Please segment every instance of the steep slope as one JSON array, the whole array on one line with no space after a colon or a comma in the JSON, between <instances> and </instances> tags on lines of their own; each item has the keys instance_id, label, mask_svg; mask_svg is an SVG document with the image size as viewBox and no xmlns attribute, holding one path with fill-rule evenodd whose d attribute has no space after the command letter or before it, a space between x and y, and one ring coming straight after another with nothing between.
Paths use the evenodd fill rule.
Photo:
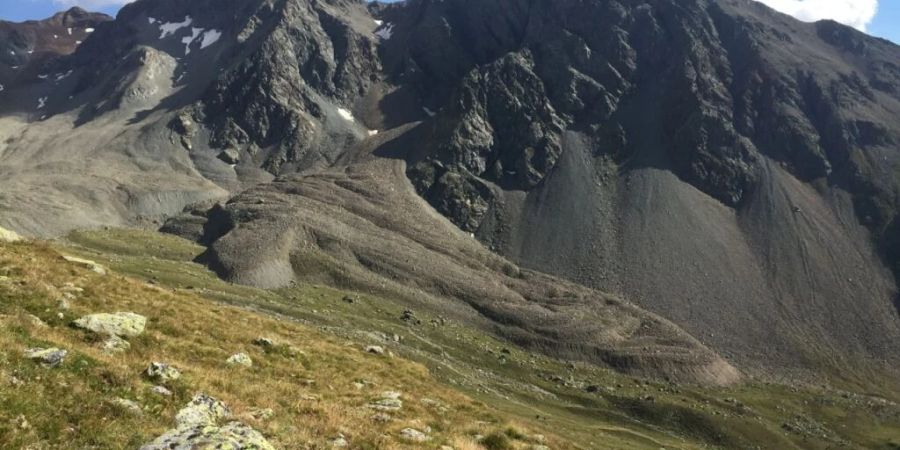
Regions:
<instances>
[{"instance_id":1,"label":"steep slope","mask_svg":"<svg viewBox=\"0 0 900 450\"><path fill-rule=\"evenodd\" d=\"M417 136L400 132L383 133L361 144L356 155L346 155L345 161L332 169L280 178L276 182L253 188L231 199L225 207L211 210L201 241L212 243L201 259L227 280L267 288L283 288L298 279L400 298L415 309L425 309L480 328L527 348L570 360L578 360L610 366L626 373L723 386L738 381L739 375L732 366L666 320L647 313L627 303L573 283L523 270L495 255L422 204L404 176L403 161L380 158L370 154L376 147L382 151L409 145Z\"/></svg>"},{"instance_id":2,"label":"steep slope","mask_svg":"<svg viewBox=\"0 0 900 450\"><path fill-rule=\"evenodd\" d=\"M351 0L312 4L304 1L186 2L150 0L126 6L115 21L98 27L73 55L50 63L45 77L24 77L1 93L0 110L0 168L4 182L2 204L4 225L29 235L57 235L74 228L113 223L135 223L177 213L187 204L223 198L247 185L270 180L275 173L326 164L336 158L347 142L365 136L367 129L352 118L353 104L374 81L379 62L374 56L375 24L362 4ZM25 211L15 206L24 204L35 205Z\"/></svg>"},{"instance_id":3,"label":"steep slope","mask_svg":"<svg viewBox=\"0 0 900 450\"><path fill-rule=\"evenodd\" d=\"M808 367L822 361L841 368L856 356L895 367L900 353L900 318L895 302L893 227L899 189L896 174L900 136L900 48L834 23L803 24L751 1L540 2L511 0L479 3L422 1L385 7L381 13L392 25L393 37L384 44L386 72L405 87L420 93L428 111L438 112L423 124L427 136L402 155L410 162L409 177L431 205L495 250L528 267L566 277L626 297L678 323L706 343L752 367L786 369Z\"/></svg>"}]
</instances>

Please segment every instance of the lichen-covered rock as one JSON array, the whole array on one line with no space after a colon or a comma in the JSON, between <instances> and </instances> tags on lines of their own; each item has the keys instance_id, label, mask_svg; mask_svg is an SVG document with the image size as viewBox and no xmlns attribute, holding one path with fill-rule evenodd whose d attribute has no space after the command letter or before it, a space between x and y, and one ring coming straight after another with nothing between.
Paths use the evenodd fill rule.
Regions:
<instances>
[{"instance_id":1,"label":"lichen-covered rock","mask_svg":"<svg viewBox=\"0 0 900 450\"><path fill-rule=\"evenodd\" d=\"M252 367L253 363L252 359L248 355L244 353L238 353L229 357L226 361L228 365L234 366L238 365L246 367Z\"/></svg>"},{"instance_id":2,"label":"lichen-covered rock","mask_svg":"<svg viewBox=\"0 0 900 450\"><path fill-rule=\"evenodd\" d=\"M0 226L0 242L15 242L21 240L21 237L16 233L10 230L5 229Z\"/></svg>"},{"instance_id":3,"label":"lichen-covered rock","mask_svg":"<svg viewBox=\"0 0 900 450\"><path fill-rule=\"evenodd\" d=\"M70 256L64 255L63 257L66 261L82 265L94 272L101 275L107 275L107 269L103 266L93 261L81 258Z\"/></svg>"},{"instance_id":4,"label":"lichen-covered rock","mask_svg":"<svg viewBox=\"0 0 900 450\"><path fill-rule=\"evenodd\" d=\"M124 352L130 349L131 345L129 342L116 335L112 335L103 343L101 347L105 353L109 354L118 353Z\"/></svg>"},{"instance_id":5,"label":"lichen-covered rock","mask_svg":"<svg viewBox=\"0 0 900 450\"><path fill-rule=\"evenodd\" d=\"M176 428L170 430L160 436L151 443L142 446L139 450L187 450L210 449L235 449L274 450L274 446L269 443L262 434L246 425L238 422L233 422L220 426L219 422L229 416L229 411L223 403L203 394L199 394L191 402L176 415Z\"/></svg>"},{"instance_id":6,"label":"lichen-covered rock","mask_svg":"<svg viewBox=\"0 0 900 450\"><path fill-rule=\"evenodd\" d=\"M429 436L423 432L412 428L406 428L400 431L400 437L404 440L412 442L426 442L430 440Z\"/></svg>"},{"instance_id":7,"label":"lichen-covered rock","mask_svg":"<svg viewBox=\"0 0 900 450\"><path fill-rule=\"evenodd\" d=\"M24 356L29 359L34 360L40 363L44 366L50 368L59 366L62 363L68 352L65 350L57 348L30 348L25 350Z\"/></svg>"},{"instance_id":8,"label":"lichen-covered rock","mask_svg":"<svg viewBox=\"0 0 900 450\"><path fill-rule=\"evenodd\" d=\"M150 388L151 392L157 395L168 397L173 395L171 391L167 388L163 386L154 386Z\"/></svg>"},{"instance_id":9,"label":"lichen-covered rock","mask_svg":"<svg viewBox=\"0 0 900 450\"><path fill-rule=\"evenodd\" d=\"M369 407L381 411L396 411L401 409L404 403L400 400L401 394L393 391L386 391L381 394L380 398L369 404Z\"/></svg>"},{"instance_id":10,"label":"lichen-covered rock","mask_svg":"<svg viewBox=\"0 0 900 450\"><path fill-rule=\"evenodd\" d=\"M163 383L177 380L181 375L180 371L174 367L170 366L169 364L158 362L152 362L145 371L145 375L152 380Z\"/></svg>"},{"instance_id":11,"label":"lichen-covered rock","mask_svg":"<svg viewBox=\"0 0 900 450\"><path fill-rule=\"evenodd\" d=\"M181 428L202 425L214 424L230 415L230 412L224 403L204 394L197 394L187 406L179 411L176 416L176 427Z\"/></svg>"},{"instance_id":12,"label":"lichen-covered rock","mask_svg":"<svg viewBox=\"0 0 900 450\"><path fill-rule=\"evenodd\" d=\"M111 314L105 313L89 315L81 318L75 321L74 325L79 328L85 329L100 334L119 336L137 336L143 333L146 323L146 317L130 312L118 312Z\"/></svg>"}]
</instances>

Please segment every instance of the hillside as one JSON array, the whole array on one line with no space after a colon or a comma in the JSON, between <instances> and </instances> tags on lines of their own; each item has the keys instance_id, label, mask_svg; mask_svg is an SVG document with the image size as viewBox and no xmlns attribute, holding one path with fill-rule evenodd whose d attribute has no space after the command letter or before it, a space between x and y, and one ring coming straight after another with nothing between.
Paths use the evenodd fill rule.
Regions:
<instances>
[{"instance_id":1,"label":"hillside","mask_svg":"<svg viewBox=\"0 0 900 450\"><path fill-rule=\"evenodd\" d=\"M138 0L125 5L115 19L74 8L44 21L0 24L0 237L38 239L2 247L3 369L26 382L0 411L0 445L63 446L73 420L86 425L76 445L130 447L146 444L173 426L179 410L196 398L203 420L174 428L173 433L207 427L256 439L256 429L277 448L323 448L346 442L351 449L404 447L402 429L431 429L425 447L478 448L477 434L516 448L896 448L900 386L900 224L900 47L832 22L803 23L750 0L415 0L387 4L345 0ZM82 315L123 311L147 317L146 329L125 352L105 356L100 346L125 346L121 339L102 340L71 325ZM155 359L172 359L186 374L169 399L153 397L139 372ZM48 370L22 356L31 346L66 348L66 362ZM398 391L405 405L392 421L373 423L367 404L396 401ZM92 392L84 411L59 414L34 396L75 404ZM109 403L144 413L106 427ZM58 310L66 283L83 290L66 311ZM220 405L197 393L224 401L240 424L227 429ZM241 352L250 356L253 366L243 370L224 361ZM274 410L267 421L247 416L252 408ZM261 336L288 347L253 344Z\"/></svg>"},{"instance_id":2,"label":"hillside","mask_svg":"<svg viewBox=\"0 0 900 450\"><path fill-rule=\"evenodd\" d=\"M728 388L708 388L629 377L591 365L568 363L506 345L468 325L415 310L407 320L402 301L304 284L268 291L224 283L191 259L203 250L187 241L132 229L74 233L63 242L0 244L0 310L4 393L0 410L0 442L4 447L137 448L172 427L176 413L200 392L225 402L232 418L259 431L276 448L328 448L342 434L352 448L422 448L399 437L404 428L432 429L427 448L521 448L678 449L767 447L815 449L842 446L890 449L900 443L900 408L895 388L879 373L859 373L838 383L819 387L785 386L753 381ZM123 353L106 354L102 349L105 338L70 326L82 315L122 310L147 316L146 328ZM173 395L161 396L150 390L161 382L148 379L141 373L155 360L176 366L183 376L165 386ZM46 368L22 357L24 349L35 347L58 347L69 352L58 367ZM402 406L387 423L372 420L379 412L368 407L387 391L401 392ZM226 359L241 351L252 359L252 367L229 366ZM512 439L492 438L510 444L477 443L476 436L512 435ZM368 354L363 350L371 344L385 348L387 355ZM272 347L259 346L260 337L272 340Z\"/></svg>"},{"instance_id":3,"label":"hillside","mask_svg":"<svg viewBox=\"0 0 900 450\"><path fill-rule=\"evenodd\" d=\"M176 413L201 392L223 402L232 413L228 420L237 420L263 433L274 448L328 448L340 439L353 448L418 448L416 441L404 437L404 429L428 430L428 447L475 448L475 435L512 435L515 449L545 443L561 449L570 446L555 439L534 437L486 406L437 383L423 367L390 354L367 354L365 342L347 340L283 318L277 318L203 299L191 290L174 290L109 273L99 274L82 264L69 262L45 244L0 244L0 342L3 348L0 376L4 394L0 400L0 443L3 448L138 448L173 426ZM86 315L129 311L146 317L146 329L139 336L126 337L130 347L110 352L104 346L105 335L71 327L73 320ZM22 355L29 348L57 348L68 352L56 367L44 367ZM173 381L147 377L146 370L156 361L178 369L181 376ZM245 353L253 362L251 367L226 363L232 354ZM372 408L386 397L399 398L398 407Z\"/></svg>"}]
</instances>

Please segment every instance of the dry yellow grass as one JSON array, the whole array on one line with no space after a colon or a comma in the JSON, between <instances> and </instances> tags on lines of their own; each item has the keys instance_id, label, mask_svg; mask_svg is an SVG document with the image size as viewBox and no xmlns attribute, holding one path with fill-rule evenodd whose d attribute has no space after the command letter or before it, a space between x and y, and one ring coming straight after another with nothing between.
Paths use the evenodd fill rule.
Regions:
<instances>
[{"instance_id":1,"label":"dry yellow grass","mask_svg":"<svg viewBox=\"0 0 900 450\"><path fill-rule=\"evenodd\" d=\"M104 276L62 259L60 254L40 243L0 243L0 429L0 448L136 448L171 427L175 412L197 393L206 393L227 403L235 417L262 432L276 447L285 449L330 448L332 439L343 434L353 448L437 448L446 444L458 450L481 448L472 436L506 432L510 422L486 406L437 383L424 367L394 356L365 354L362 343L344 341L305 326L242 309L213 303L188 291L166 290L112 273ZM102 339L68 325L75 319L89 313L131 311L148 317L146 333L130 340L131 349L121 354L106 355L100 347ZM149 392L153 384L140 374L153 361L167 362L181 370L183 377L169 386L174 394L167 398ZM49 370L23 358L23 349L36 346L65 348L70 352L62 366ZM385 391L400 391L404 405L387 423L373 419L377 412L367 406ZM407 427L421 430L431 427L431 440L425 444L407 444L398 435ZM255 363L249 368L228 366L225 359L237 352L248 353ZM130 414L110 402L119 397L140 403L143 414ZM524 435L510 441L513 448L528 448L537 441L523 427L516 427ZM273 340L279 345L267 349L252 342L262 336ZM253 412L270 408L274 414L266 420ZM59 301L69 295L70 310L61 309ZM566 446L551 438L552 448ZM32 314L47 324L35 323Z\"/></svg>"}]
</instances>

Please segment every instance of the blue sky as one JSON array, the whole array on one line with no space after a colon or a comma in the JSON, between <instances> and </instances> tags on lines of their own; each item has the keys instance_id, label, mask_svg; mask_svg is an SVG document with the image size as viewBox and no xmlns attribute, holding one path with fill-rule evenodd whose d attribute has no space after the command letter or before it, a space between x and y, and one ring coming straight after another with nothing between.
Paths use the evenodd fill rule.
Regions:
<instances>
[{"instance_id":1,"label":"blue sky","mask_svg":"<svg viewBox=\"0 0 900 450\"><path fill-rule=\"evenodd\" d=\"M830 18L860 28L864 28L868 33L900 43L900 0L760 0L775 8L796 16L803 20L814 20L824 18ZM125 0L0 0L0 19L16 21L49 17L55 12L73 5L80 5L86 9L114 14ZM877 6L877 14L872 17Z\"/></svg>"}]
</instances>

